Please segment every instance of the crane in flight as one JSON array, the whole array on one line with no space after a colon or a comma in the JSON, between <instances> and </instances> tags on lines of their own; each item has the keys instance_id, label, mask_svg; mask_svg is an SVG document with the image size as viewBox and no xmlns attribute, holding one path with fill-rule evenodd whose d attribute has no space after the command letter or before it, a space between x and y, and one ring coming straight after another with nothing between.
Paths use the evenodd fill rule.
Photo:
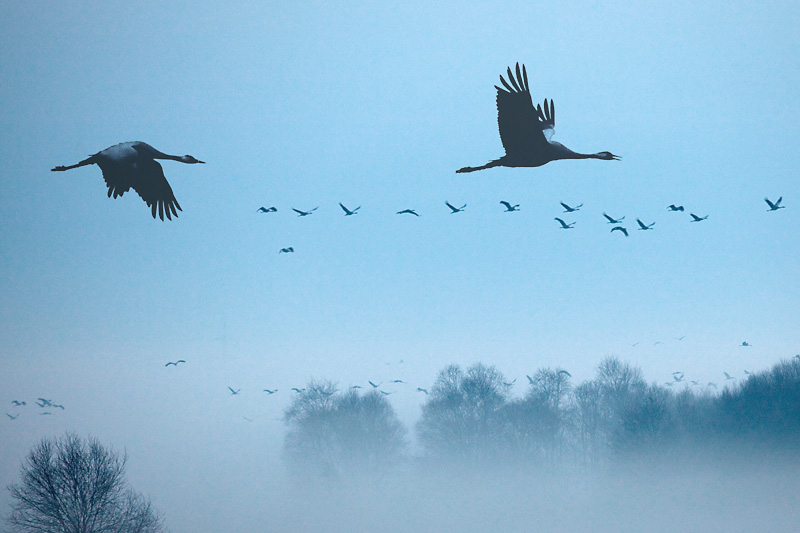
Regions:
<instances>
[{"instance_id":1,"label":"crane in flight","mask_svg":"<svg viewBox=\"0 0 800 533\"><path fill-rule=\"evenodd\" d=\"M182 360L178 360L175 362L169 362L164 365L165 367L172 366L176 366L180 363L184 363L187 361L180 359Z\"/></svg>"},{"instance_id":2,"label":"crane in flight","mask_svg":"<svg viewBox=\"0 0 800 533\"><path fill-rule=\"evenodd\" d=\"M608 223L613 224L619 224L624 220L625 216L621 217L620 219L616 219L608 215L604 212L603 211L603 216L607 219Z\"/></svg>"},{"instance_id":3,"label":"crane in flight","mask_svg":"<svg viewBox=\"0 0 800 533\"><path fill-rule=\"evenodd\" d=\"M406 210L399 211L395 214L410 214L418 217L420 216L415 210L411 209L404 209Z\"/></svg>"},{"instance_id":4,"label":"crane in flight","mask_svg":"<svg viewBox=\"0 0 800 533\"><path fill-rule=\"evenodd\" d=\"M467 204L465 204L459 208L456 207L446 201L445 203L451 211L451 214L453 214L464 211L465 208Z\"/></svg>"},{"instance_id":5,"label":"crane in flight","mask_svg":"<svg viewBox=\"0 0 800 533\"><path fill-rule=\"evenodd\" d=\"M708 215L707 215L703 217L698 216L693 213L689 213L692 218L691 222L698 222L706 220L708 217Z\"/></svg>"},{"instance_id":6,"label":"crane in flight","mask_svg":"<svg viewBox=\"0 0 800 533\"><path fill-rule=\"evenodd\" d=\"M477 167L463 167L455 172L464 173L500 166L511 167L538 167L552 161L563 159L587 159L618 160L619 157L607 151L590 154L577 153L557 142L551 141L555 126L553 101L545 99L543 108L539 103L534 107L530 93L526 69L516 63L516 79L509 66L507 72L509 83L500 75L500 81L504 88L495 85L499 132L505 152L504 156Z\"/></svg>"},{"instance_id":7,"label":"crane in flight","mask_svg":"<svg viewBox=\"0 0 800 533\"><path fill-rule=\"evenodd\" d=\"M228 386L228 388L231 392L232 395L239 395L241 390L242 389L238 389L234 390L232 387Z\"/></svg>"},{"instance_id":8,"label":"crane in flight","mask_svg":"<svg viewBox=\"0 0 800 533\"><path fill-rule=\"evenodd\" d=\"M264 389L263 391L269 393L267 394L271 395L275 393L278 392L278 389L270 390L272 389Z\"/></svg>"},{"instance_id":9,"label":"crane in flight","mask_svg":"<svg viewBox=\"0 0 800 533\"><path fill-rule=\"evenodd\" d=\"M27 402L23 401L13 400L11 403L16 406L25 406Z\"/></svg>"},{"instance_id":10,"label":"crane in flight","mask_svg":"<svg viewBox=\"0 0 800 533\"><path fill-rule=\"evenodd\" d=\"M582 203L578 205L575 207L571 207L563 202L559 202L564 209L564 213L568 213L578 211L583 205Z\"/></svg>"},{"instance_id":11,"label":"crane in flight","mask_svg":"<svg viewBox=\"0 0 800 533\"><path fill-rule=\"evenodd\" d=\"M279 254L282 253L293 253L294 251L293 247L288 247L284 248L281 248L279 252Z\"/></svg>"},{"instance_id":12,"label":"crane in flight","mask_svg":"<svg viewBox=\"0 0 800 533\"><path fill-rule=\"evenodd\" d=\"M177 210L182 210L175 197L173 191L165 177L163 170L157 159L177 161L188 164L205 163L190 155L179 156L162 153L146 143L137 141L121 143L105 149L73 165L65 166L57 166L51 171L64 171L92 164L99 165L108 189L108 196L116 198L133 188L151 209L152 217L156 218L156 212L163 222L165 213L169 221L173 216L177 217Z\"/></svg>"},{"instance_id":13,"label":"crane in flight","mask_svg":"<svg viewBox=\"0 0 800 533\"><path fill-rule=\"evenodd\" d=\"M500 201L500 204L504 205L506 208L505 212L510 212L519 211L519 204L511 205L509 202L505 201Z\"/></svg>"},{"instance_id":14,"label":"crane in flight","mask_svg":"<svg viewBox=\"0 0 800 533\"><path fill-rule=\"evenodd\" d=\"M428 395L428 393L427 389L419 387L415 390L417 390L417 392L422 392L426 395Z\"/></svg>"},{"instance_id":15,"label":"crane in flight","mask_svg":"<svg viewBox=\"0 0 800 533\"><path fill-rule=\"evenodd\" d=\"M639 230L651 230L655 223L655 222L648 224L643 223L639 218L636 218L637 222L639 226Z\"/></svg>"},{"instance_id":16,"label":"crane in flight","mask_svg":"<svg viewBox=\"0 0 800 533\"><path fill-rule=\"evenodd\" d=\"M776 211L779 209L784 208L786 207L780 205L782 201L782 195L777 201L773 203L769 199L765 197L764 201L768 204L769 208L768 211Z\"/></svg>"},{"instance_id":17,"label":"crane in flight","mask_svg":"<svg viewBox=\"0 0 800 533\"><path fill-rule=\"evenodd\" d=\"M684 207L682 206L677 206L674 204L670 204L672 205L667 206L667 209L674 212L678 211L682 212L684 211Z\"/></svg>"},{"instance_id":18,"label":"crane in flight","mask_svg":"<svg viewBox=\"0 0 800 533\"><path fill-rule=\"evenodd\" d=\"M298 217L302 217L310 215L319 208L318 207L318 206L308 211L304 211L293 208L291 209L297 213L298 213Z\"/></svg>"},{"instance_id":19,"label":"crane in flight","mask_svg":"<svg viewBox=\"0 0 800 533\"><path fill-rule=\"evenodd\" d=\"M345 207L340 201L339 206L344 210L345 214L344 216L348 216L353 215L358 213L356 212L360 209L360 205L352 210L350 210L346 207Z\"/></svg>"},{"instance_id":20,"label":"crane in flight","mask_svg":"<svg viewBox=\"0 0 800 533\"><path fill-rule=\"evenodd\" d=\"M257 211L257 212L264 213L268 213L277 212L277 208L273 206L268 208L261 206Z\"/></svg>"},{"instance_id":21,"label":"crane in flight","mask_svg":"<svg viewBox=\"0 0 800 533\"><path fill-rule=\"evenodd\" d=\"M627 229L621 226L616 226L611 229L612 234L615 231L619 231L622 233L627 237L628 237L628 233Z\"/></svg>"},{"instance_id":22,"label":"crane in flight","mask_svg":"<svg viewBox=\"0 0 800 533\"><path fill-rule=\"evenodd\" d=\"M574 226L575 222L570 223L568 224L563 220L561 218L555 217L554 220L558 221L561 225L561 229L572 229Z\"/></svg>"}]
</instances>

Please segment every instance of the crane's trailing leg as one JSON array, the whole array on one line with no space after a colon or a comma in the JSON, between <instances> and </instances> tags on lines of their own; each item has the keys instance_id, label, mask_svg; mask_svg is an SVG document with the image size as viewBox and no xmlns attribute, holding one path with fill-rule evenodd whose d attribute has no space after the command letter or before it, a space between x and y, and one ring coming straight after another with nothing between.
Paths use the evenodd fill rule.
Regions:
<instances>
[{"instance_id":1,"label":"crane's trailing leg","mask_svg":"<svg viewBox=\"0 0 800 533\"><path fill-rule=\"evenodd\" d=\"M90 156L90 157L76 164L68 166L57 166L50 171L64 171L84 166L89 165L95 163L94 156Z\"/></svg>"},{"instance_id":2,"label":"crane's trailing leg","mask_svg":"<svg viewBox=\"0 0 800 533\"><path fill-rule=\"evenodd\" d=\"M481 170L498 166L500 166L499 160L493 160L486 164L481 166L475 167L464 167L456 171L456 173L467 173Z\"/></svg>"}]
</instances>

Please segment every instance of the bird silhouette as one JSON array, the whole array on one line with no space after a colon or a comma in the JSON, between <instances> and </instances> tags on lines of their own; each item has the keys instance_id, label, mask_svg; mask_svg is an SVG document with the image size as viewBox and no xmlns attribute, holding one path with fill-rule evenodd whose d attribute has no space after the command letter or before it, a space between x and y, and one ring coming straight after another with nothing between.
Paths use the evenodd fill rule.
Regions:
<instances>
[{"instance_id":1,"label":"bird silhouette","mask_svg":"<svg viewBox=\"0 0 800 533\"><path fill-rule=\"evenodd\" d=\"M169 362L165 364L165 367L170 366L176 366L180 363L184 363L187 361L180 359L182 360L178 360L175 362Z\"/></svg>"},{"instance_id":2,"label":"bird silhouette","mask_svg":"<svg viewBox=\"0 0 800 533\"><path fill-rule=\"evenodd\" d=\"M559 202L564 209L565 214L566 213L578 211L583 205L582 203L575 207L571 207L563 202Z\"/></svg>"},{"instance_id":3,"label":"bird silhouette","mask_svg":"<svg viewBox=\"0 0 800 533\"><path fill-rule=\"evenodd\" d=\"M558 221L561 225L561 229L572 229L575 223L575 222L570 223L568 224L563 220L561 218L555 217L554 220Z\"/></svg>"},{"instance_id":4,"label":"bird silhouette","mask_svg":"<svg viewBox=\"0 0 800 533\"><path fill-rule=\"evenodd\" d=\"M564 370L560 370L558 373L558 374L562 374L568 376L568 377L572 377L570 373L568 371Z\"/></svg>"},{"instance_id":5,"label":"bird silhouette","mask_svg":"<svg viewBox=\"0 0 800 533\"><path fill-rule=\"evenodd\" d=\"M391 383L404 384L406 384L406 382L402 380L398 379L394 380L392 380Z\"/></svg>"},{"instance_id":6,"label":"bird silhouette","mask_svg":"<svg viewBox=\"0 0 800 533\"><path fill-rule=\"evenodd\" d=\"M273 206L268 208L261 206L257 211L257 212L264 213L268 213L277 212L277 208Z\"/></svg>"},{"instance_id":7,"label":"bird silhouette","mask_svg":"<svg viewBox=\"0 0 800 533\"><path fill-rule=\"evenodd\" d=\"M691 222L699 222L707 219L708 217L708 215L707 215L703 217L698 216L692 213L690 213L690 215L692 218Z\"/></svg>"},{"instance_id":8,"label":"bird silhouette","mask_svg":"<svg viewBox=\"0 0 800 533\"><path fill-rule=\"evenodd\" d=\"M293 247L288 247L284 248L281 248L279 252L279 254L282 253L293 253L294 251Z\"/></svg>"},{"instance_id":9,"label":"bird silhouette","mask_svg":"<svg viewBox=\"0 0 800 533\"><path fill-rule=\"evenodd\" d=\"M12 415L8 413L6 413L8 417L12 420L13 420L17 419L19 415Z\"/></svg>"},{"instance_id":10,"label":"bird silhouette","mask_svg":"<svg viewBox=\"0 0 800 533\"><path fill-rule=\"evenodd\" d=\"M708 382L707 385L709 387L714 387L712 388L717 389L717 387L716 383L712 382Z\"/></svg>"},{"instance_id":11,"label":"bird silhouette","mask_svg":"<svg viewBox=\"0 0 800 533\"><path fill-rule=\"evenodd\" d=\"M751 346L747 341L743 341L741 344L742 347L747 347Z\"/></svg>"},{"instance_id":12,"label":"bird silhouette","mask_svg":"<svg viewBox=\"0 0 800 533\"><path fill-rule=\"evenodd\" d=\"M395 214L410 214L418 217L420 216L415 210L411 209L404 209L406 210L399 211Z\"/></svg>"},{"instance_id":13,"label":"bird silhouette","mask_svg":"<svg viewBox=\"0 0 800 533\"><path fill-rule=\"evenodd\" d=\"M726 380L734 380L737 379L726 372L723 372L723 373L725 376Z\"/></svg>"},{"instance_id":14,"label":"bird silhouette","mask_svg":"<svg viewBox=\"0 0 800 533\"><path fill-rule=\"evenodd\" d=\"M616 219L608 215L604 212L603 211L603 216L607 219L608 223L613 224L620 224L623 219L624 221L625 216L621 217L620 219Z\"/></svg>"},{"instance_id":15,"label":"bird silhouette","mask_svg":"<svg viewBox=\"0 0 800 533\"><path fill-rule=\"evenodd\" d=\"M116 198L133 188L151 209L152 217L156 218L157 210L160 219L164 221L164 214L170 221L173 215L177 217L177 210L182 210L175 197L173 191L165 177L161 166L155 159L173 160L188 164L205 163L189 155L179 156L164 154L146 143L137 141L121 143L105 149L73 165L65 166L57 166L51 171L64 171L96 163L100 167L108 189L108 196Z\"/></svg>"},{"instance_id":16,"label":"bird silhouette","mask_svg":"<svg viewBox=\"0 0 800 533\"><path fill-rule=\"evenodd\" d=\"M55 408L59 408L63 410L65 410L64 406L60 404L52 404L52 407Z\"/></svg>"},{"instance_id":17,"label":"bird silhouette","mask_svg":"<svg viewBox=\"0 0 800 533\"><path fill-rule=\"evenodd\" d=\"M372 381L368 381L369 384L374 388L378 388L381 384L383 382L376 384Z\"/></svg>"},{"instance_id":18,"label":"bird silhouette","mask_svg":"<svg viewBox=\"0 0 800 533\"><path fill-rule=\"evenodd\" d=\"M764 199L766 203L767 203L769 207L768 211L775 211L782 208L786 208L785 207L780 205L782 201L782 195L777 201L773 203L769 199L765 197Z\"/></svg>"},{"instance_id":19,"label":"bird silhouette","mask_svg":"<svg viewBox=\"0 0 800 533\"><path fill-rule=\"evenodd\" d=\"M684 207L682 206L677 206L674 204L672 204L668 206L667 209L671 211L680 211L680 212L684 211Z\"/></svg>"},{"instance_id":20,"label":"bird silhouette","mask_svg":"<svg viewBox=\"0 0 800 533\"><path fill-rule=\"evenodd\" d=\"M269 389L264 389L263 391L269 393L267 394L271 395L275 393L278 392L278 389L271 390Z\"/></svg>"},{"instance_id":21,"label":"bird silhouette","mask_svg":"<svg viewBox=\"0 0 800 533\"><path fill-rule=\"evenodd\" d=\"M361 206L360 205L351 211L340 202L339 205L344 211L346 216L357 214L357 212L360 208Z\"/></svg>"},{"instance_id":22,"label":"bird silhouette","mask_svg":"<svg viewBox=\"0 0 800 533\"><path fill-rule=\"evenodd\" d=\"M298 217L302 217L310 215L319 208L318 207L318 206L308 211L304 211L293 208L291 209L297 213L298 213Z\"/></svg>"},{"instance_id":23,"label":"bird silhouette","mask_svg":"<svg viewBox=\"0 0 800 533\"><path fill-rule=\"evenodd\" d=\"M464 204L462 207L458 208L446 201L445 204L450 208L451 212L451 214L453 214L464 211L465 208L467 204Z\"/></svg>"},{"instance_id":24,"label":"bird silhouette","mask_svg":"<svg viewBox=\"0 0 800 533\"><path fill-rule=\"evenodd\" d=\"M620 231L627 237L628 237L628 233L627 229L621 226L615 226L615 227L611 229L612 234L615 231Z\"/></svg>"},{"instance_id":25,"label":"bird silhouette","mask_svg":"<svg viewBox=\"0 0 800 533\"><path fill-rule=\"evenodd\" d=\"M364 388L358 385L354 385L349 388L354 389L361 389Z\"/></svg>"},{"instance_id":26,"label":"bird silhouette","mask_svg":"<svg viewBox=\"0 0 800 533\"><path fill-rule=\"evenodd\" d=\"M500 204L503 204L506 208L505 212L508 212L519 211L519 204L516 204L512 206L509 202L505 201L500 201Z\"/></svg>"},{"instance_id":27,"label":"bird silhouette","mask_svg":"<svg viewBox=\"0 0 800 533\"><path fill-rule=\"evenodd\" d=\"M530 385L534 385L537 381L538 380L534 380L531 376L527 375L526 374L526 378L528 379Z\"/></svg>"},{"instance_id":28,"label":"bird silhouette","mask_svg":"<svg viewBox=\"0 0 800 533\"><path fill-rule=\"evenodd\" d=\"M50 400L42 398L37 398L37 404L41 407L52 406L52 400Z\"/></svg>"},{"instance_id":29,"label":"bird silhouette","mask_svg":"<svg viewBox=\"0 0 800 533\"><path fill-rule=\"evenodd\" d=\"M390 392L382 391L384 390L379 390L380 393L387 396L394 393L394 391Z\"/></svg>"},{"instance_id":30,"label":"bird silhouette","mask_svg":"<svg viewBox=\"0 0 800 533\"><path fill-rule=\"evenodd\" d=\"M13 400L11 403L16 406L25 406L27 402L23 401Z\"/></svg>"},{"instance_id":31,"label":"bird silhouette","mask_svg":"<svg viewBox=\"0 0 800 533\"><path fill-rule=\"evenodd\" d=\"M301 393L305 392L306 389L304 388L297 388L295 387L290 390L297 392L297 393Z\"/></svg>"},{"instance_id":32,"label":"bird silhouette","mask_svg":"<svg viewBox=\"0 0 800 533\"><path fill-rule=\"evenodd\" d=\"M229 386L228 387L228 388L231 392L232 395L237 395L240 393L241 389L237 389L235 390Z\"/></svg>"},{"instance_id":33,"label":"bird silhouette","mask_svg":"<svg viewBox=\"0 0 800 533\"><path fill-rule=\"evenodd\" d=\"M544 100L544 106L538 105L534 107L530 93L526 69L517 62L516 69L516 79L509 66L507 72L510 84L500 75L500 80L505 89L495 86L497 93L496 98L499 132L506 155L477 167L463 167L455 172L459 173L470 172L498 166L513 167L538 167L551 161L563 159L586 159L619 160L618 156L606 151L590 154L577 153L556 142L551 141L555 126L553 101Z\"/></svg>"},{"instance_id":34,"label":"bird silhouette","mask_svg":"<svg viewBox=\"0 0 800 533\"><path fill-rule=\"evenodd\" d=\"M426 395L428 395L428 393L427 389L419 387L415 390L417 390L417 392L422 392Z\"/></svg>"},{"instance_id":35,"label":"bird silhouette","mask_svg":"<svg viewBox=\"0 0 800 533\"><path fill-rule=\"evenodd\" d=\"M636 220L639 226L639 230L651 230L655 222L654 222L650 224L649 225L644 223L638 218Z\"/></svg>"}]
</instances>

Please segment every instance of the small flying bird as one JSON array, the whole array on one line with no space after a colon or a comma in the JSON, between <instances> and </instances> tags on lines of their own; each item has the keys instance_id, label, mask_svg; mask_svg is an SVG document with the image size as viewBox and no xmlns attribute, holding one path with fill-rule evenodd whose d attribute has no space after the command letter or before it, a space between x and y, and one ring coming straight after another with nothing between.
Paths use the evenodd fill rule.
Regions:
<instances>
[{"instance_id":1,"label":"small flying bird","mask_svg":"<svg viewBox=\"0 0 800 533\"><path fill-rule=\"evenodd\" d=\"M279 252L279 254L282 253L293 253L294 251L293 247L288 247L284 248L281 248Z\"/></svg>"},{"instance_id":2,"label":"small flying bird","mask_svg":"<svg viewBox=\"0 0 800 533\"><path fill-rule=\"evenodd\" d=\"M564 210L565 213L578 211L583 205L582 203L575 207L571 207L563 202L560 202L561 206L565 209Z\"/></svg>"},{"instance_id":3,"label":"small flying bird","mask_svg":"<svg viewBox=\"0 0 800 533\"><path fill-rule=\"evenodd\" d=\"M630 345L633 347L635 347L640 344L640 342L637 342Z\"/></svg>"},{"instance_id":4,"label":"small flying bird","mask_svg":"<svg viewBox=\"0 0 800 533\"><path fill-rule=\"evenodd\" d=\"M52 415L52 413L50 412L40 412L42 413L38 413L42 416L48 415Z\"/></svg>"},{"instance_id":5,"label":"small flying bird","mask_svg":"<svg viewBox=\"0 0 800 533\"><path fill-rule=\"evenodd\" d=\"M708 382L707 385L709 387L714 387L712 388L717 389L717 387L716 383L712 382Z\"/></svg>"},{"instance_id":6,"label":"small flying bird","mask_svg":"<svg viewBox=\"0 0 800 533\"><path fill-rule=\"evenodd\" d=\"M505 212L508 212L519 211L519 204L516 204L512 206L509 202L505 201L500 201L499 203L505 206L506 208Z\"/></svg>"},{"instance_id":7,"label":"small flying bird","mask_svg":"<svg viewBox=\"0 0 800 533\"><path fill-rule=\"evenodd\" d=\"M378 388L382 383L383 382L376 384L374 382L370 381L367 382L374 388Z\"/></svg>"},{"instance_id":8,"label":"small flying bird","mask_svg":"<svg viewBox=\"0 0 800 533\"><path fill-rule=\"evenodd\" d=\"M563 220L560 218L556 217L553 219L557 221L560 223L561 227L560 229L572 229L574 226L575 222L570 223L568 224Z\"/></svg>"},{"instance_id":9,"label":"small flying bird","mask_svg":"<svg viewBox=\"0 0 800 533\"><path fill-rule=\"evenodd\" d=\"M505 385L509 387L513 386L516 381L517 381L516 378L513 381L509 382L503 382L504 384Z\"/></svg>"},{"instance_id":10,"label":"small flying bird","mask_svg":"<svg viewBox=\"0 0 800 533\"><path fill-rule=\"evenodd\" d=\"M364 388L358 385L354 385L349 388L354 389L361 389Z\"/></svg>"},{"instance_id":11,"label":"small flying bird","mask_svg":"<svg viewBox=\"0 0 800 533\"><path fill-rule=\"evenodd\" d=\"M695 386L699 385L699 381L695 380L691 380L690 383L694 386Z\"/></svg>"},{"instance_id":12,"label":"small flying bird","mask_svg":"<svg viewBox=\"0 0 800 533\"><path fill-rule=\"evenodd\" d=\"M339 205L344 211L346 216L357 214L357 212L360 208L361 206L360 205L351 211L340 202Z\"/></svg>"},{"instance_id":13,"label":"small flying bird","mask_svg":"<svg viewBox=\"0 0 800 533\"><path fill-rule=\"evenodd\" d=\"M243 419L244 419L249 422L253 422L254 421L253 419L243 415Z\"/></svg>"},{"instance_id":14,"label":"small flying bird","mask_svg":"<svg viewBox=\"0 0 800 533\"><path fill-rule=\"evenodd\" d=\"M24 401L13 400L11 403L16 406L22 406L26 405L26 402Z\"/></svg>"},{"instance_id":15,"label":"small flying bird","mask_svg":"<svg viewBox=\"0 0 800 533\"><path fill-rule=\"evenodd\" d=\"M319 208L318 207L318 206L308 211L303 211L293 208L291 209L297 213L298 213L298 217L302 217L310 215Z\"/></svg>"},{"instance_id":16,"label":"small flying bird","mask_svg":"<svg viewBox=\"0 0 800 533\"><path fill-rule=\"evenodd\" d=\"M621 226L615 226L615 227L611 229L612 234L615 231L619 231L625 235L627 237L628 237L628 233L627 229Z\"/></svg>"},{"instance_id":17,"label":"small flying bird","mask_svg":"<svg viewBox=\"0 0 800 533\"><path fill-rule=\"evenodd\" d=\"M278 392L278 389L270 390L272 389L264 389L263 391L269 393L267 394L271 395L275 393Z\"/></svg>"},{"instance_id":18,"label":"small flying bird","mask_svg":"<svg viewBox=\"0 0 800 533\"><path fill-rule=\"evenodd\" d=\"M170 366L176 366L180 363L184 363L187 361L180 359L182 360L178 360L175 362L169 362L165 364L165 367Z\"/></svg>"},{"instance_id":19,"label":"small flying bird","mask_svg":"<svg viewBox=\"0 0 800 533\"><path fill-rule=\"evenodd\" d=\"M394 383L405 384L406 382L402 380L398 379L394 380L392 380L391 383Z\"/></svg>"},{"instance_id":20,"label":"small flying bird","mask_svg":"<svg viewBox=\"0 0 800 533\"><path fill-rule=\"evenodd\" d=\"M526 374L526 378L528 379L530 385L533 385L537 382L531 376L527 375Z\"/></svg>"},{"instance_id":21,"label":"small flying bird","mask_svg":"<svg viewBox=\"0 0 800 533\"><path fill-rule=\"evenodd\" d=\"M232 395L237 395L240 393L241 389L237 389L235 390L229 386L228 387L228 388L231 392Z\"/></svg>"},{"instance_id":22,"label":"small flying bird","mask_svg":"<svg viewBox=\"0 0 800 533\"><path fill-rule=\"evenodd\" d=\"M404 209L406 210L399 211L395 214L410 214L418 217L420 216L415 210L411 209Z\"/></svg>"},{"instance_id":23,"label":"small flying bird","mask_svg":"<svg viewBox=\"0 0 800 533\"><path fill-rule=\"evenodd\" d=\"M6 413L8 417L12 420L13 420L17 419L19 415L12 415L8 413Z\"/></svg>"},{"instance_id":24,"label":"small flying bird","mask_svg":"<svg viewBox=\"0 0 800 533\"><path fill-rule=\"evenodd\" d=\"M726 380L732 380L736 379L736 378L730 375L726 372L723 372L726 378Z\"/></svg>"},{"instance_id":25,"label":"small flying bird","mask_svg":"<svg viewBox=\"0 0 800 533\"><path fill-rule=\"evenodd\" d=\"M691 222L699 222L707 219L708 217L708 215L707 215L703 217L698 216L692 213L690 213L690 215L692 218Z\"/></svg>"},{"instance_id":26,"label":"small flying bird","mask_svg":"<svg viewBox=\"0 0 800 533\"><path fill-rule=\"evenodd\" d=\"M742 347L749 347L751 346L747 341L743 341L741 344Z\"/></svg>"},{"instance_id":27,"label":"small flying bird","mask_svg":"<svg viewBox=\"0 0 800 533\"><path fill-rule=\"evenodd\" d=\"M108 189L108 196L116 198L133 188L151 209L152 216L156 219L156 211L163 222L165 214L170 221L173 215L177 218L177 210L181 209L157 159L168 159L188 164L205 163L189 155L179 156L165 154L143 142L125 142L107 148L73 165L65 166L57 166L51 171L64 171L96 163L101 170Z\"/></svg>"},{"instance_id":28,"label":"small flying bird","mask_svg":"<svg viewBox=\"0 0 800 533\"><path fill-rule=\"evenodd\" d=\"M684 378L684 376L682 375L673 375L673 378L675 382L682 382Z\"/></svg>"},{"instance_id":29,"label":"small flying bird","mask_svg":"<svg viewBox=\"0 0 800 533\"><path fill-rule=\"evenodd\" d=\"M752 373L747 370L743 370L743 372L747 375L752 375L750 374Z\"/></svg>"},{"instance_id":30,"label":"small flying bird","mask_svg":"<svg viewBox=\"0 0 800 533\"><path fill-rule=\"evenodd\" d=\"M674 382L665 382L664 385L670 387L672 387L674 384Z\"/></svg>"},{"instance_id":31,"label":"small flying bird","mask_svg":"<svg viewBox=\"0 0 800 533\"><path fill-rule=\"evenodd\" d=\"M786 207L780 205L782 201L782 195L777 201L773 203L769 199L765 197L764 201L768 204L769 208L768 211L776 211L779 209L784 208Z\"/></svg>"},{"instance_id":32,"label":"small flying bird","mask_svg":"<svg viewBox=\"0 0 800 533\"><path fill-rule=\"evenodd\" d=\"M661 344L663 343L660 341L656 341L655 343L654 341L654 346Z\"/></svg>"},{"instance_id":33,"label":"small flying bird","mask_svg":"<svg viewBox=\"0 0 800 533\"><path fill-rule=\"evenodd\" d=\"M445 203L451 210L451 214L453 214L464 211L465 208L467 204L464 204L462 207L458 208L446 201Z\"/></svg>"},{"instance_id":34,"label":"small flying bird","mask_svg":"<svg viewBox=\"0 0 800 533\"><path fill-rule=\"evenodd\" d=\"M298 393L302 393L307 389L303 388L302 389L294 387L290 390L297 392Z\"/></svg>"},{"instance_id":35,"label":"small flying bird","mask_svg":"<svg viewBox=\"0 0 800 533\"><path fill-rule=\"evenodd\" d=\"M618 156L606 151L590 154L576 153L557 142L551 141L554 130L554 103L545 99L544 106L538 105L534 108L529 88L526 68L516 63L516 78L509 67L507 71L510 84L500 75L500 80L505 89L495 86L497 91L496 98L499 132L506 155L477 167L464 167L456 171L458 173L471 172L499 166L512 167L538 167L553 161L563 159L586 159L619 160Z\"/></svg>"},{"instance_id":36,"label":"small flying bird","mask_svg":"<svg viewBox=\"0 0 800 533\"><path fill-rule=\"evenodd\" d=\"M37 398L37 404L41 407L52 406L52 400L50 400L42 398Z\"/></svg>"},{"instance_id":37,"label":"small flying bird","mask_svg":"<svg viewBox=\"0 0 800 533\"><path fill-rule=\"evenodd\" d=\"M415 390L417 390L417 392L422 392L426 395L428 395L429 394L427 390L427 389L419 387Z\"/></svg>"},{"instance_id":38,"label":"small flying bird","mask_svg":"<svg viewBox=\"0 0 800 533\"><path fill-rule=\"evenodd\" d=\"M685 338L685 335L682 336L678 338L676 338L676 340L681 341Z\"/></svg>"},{"instance_id":39,"label":"small flying bird","mask_svg":"<svg viewBox=\"0 0 800 533\"><path fill-rule=\"evenodd\" d=\"M379 390L380 393L387 396L394 393L394 391L390 392L382 391L384 390Z\"/></svg>"},{"instance_id":40,"label":"small flying bird","mask_svg":"<svg viewBox=\"0 0 800 533\"><path fill-rule=\"evenodd\" d=\"M277 208L273 206L268 208L261 206L257 211L257 212L264 213L268 213L277 212Z\"/></svg>"},{"instance_id":41,"label":"small flying bird","mask_svg":"<svg viewBox=\"0 0 800 533\"><path fill-rule=\"evenodd\" d=\"M564 370L560 370L558 373L558 374L562 374L568 376L568 377L572 377L570 373L568 371Z\"/></svg>"},{"instance_id":42,"label":"small flying bird","mask_svg":"<svg viewBox=\"0 0 800 533\"><path fill-rule=\"evenodd\" d=\"M621 217L620 219L616 219L608 215L604 212L603 211L603 216L607 219L608 223L613 224L620 224L623 219L624 221L625 216Z\"/></svg>"},{"instance_id":43,"label":"small flying bird","mask_svg":"<svg viewBox=\"0 0 800 533\"><path fill-rule=\"evenodd\" d=\"M639 226L639 230L651 230L655 223L655 222L652 223L648 225L644 223L638 218L637 217L637 222Z\"/></svg>"},{"instance_id":44,"label":"small flying bird","mask_svg":"<svg viewBox=\"0 0 800 533\"><path fill-rule=\"evenodd\" d=\"M674 212L678 211L682 212L684 211L684 207L682 206L677 206L674 204L670 204L672 205L667 206L667 209Z\"/></svg>"}]
</instances>

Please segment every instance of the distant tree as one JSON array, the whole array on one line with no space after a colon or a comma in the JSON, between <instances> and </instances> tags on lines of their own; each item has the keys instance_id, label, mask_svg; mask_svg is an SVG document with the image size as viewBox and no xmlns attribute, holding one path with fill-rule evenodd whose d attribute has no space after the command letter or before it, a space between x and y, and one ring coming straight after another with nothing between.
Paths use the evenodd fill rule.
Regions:
<instances>
[{"instance_id":1,"label":"distant tree","mask_svg":"<svg viewBox=\"0 0 800 533\"><path fill-rule=\"evenodd\" d=\"M9 486L12 498L11 512L7 519L9 530L13 532L106 533L155 533L165 531L161 517L145 498L128 487L124 474L126 459L107 449L94 439L83 440L68 432L62 439L43 439L29 454L21 469L21 482Z\"/></svg>"},{"instance_id":2,"label":"distant tree","mask_svg":"<svg viewBox=\"0 0 800 533\"><path fill-rule=\"evenodd\" d=\"M605 419L601 405L601 388L599 382L594 380L582 383L572 390L572 411L576 436L576 444L581 453L584 464L592 463L601 451L604 433Z\"/></svg>"},{"instance_id":3,"label":"distant tree","mask_svg":"<svg viewBox=\"0 0 800 533\"><path fill-rule=\"evenodd\" d=\"M540 396L528 394L526 397L508 402L498 410L497 415L499 423L499 436L501 440L499 447L499 456L517 462L539 465L555 462L561 443L561 417L560 412Z\"/></svg>"},{"instance_id":4,"label":"distant tree","mask_svg":"<svg viewBox=\"0 0 800 533\"><path fill-rule=\"evenodd\" d=\"M375 389L362 394L352 389L340 394L334 384L326 381L307 384L305 392L298 394L287 410L284 419L289 428L285 439L284 450L285 456L292 468L330 475L360 471L381 471L396 464L401 460L406 448L405 436L407 432L388 400Z\"/></svg>"},{"instance_id":5,"label":"distant tree","mask_svg":"<svg viewBox=\"0 0 800 533\"><path fill-rule=\"evenodd\" d=\"M417 427L419 439L427 454L438 457L457 459L466 457L479 458L488 458L496 453L500 440L502 418L497 415L508 400L510 385L505 384L504 376L494 367L477 363L464 372L458 365L447 366L439 374L422 409L422 415Z\"/></svg>"},{"instance_id":6,"label":"distant tree","mask_svg":"<svg viewBox=\"0 0 800 533\"><path fill-rule=\"evenodd\" d=\"M636 397L634 401L627 402L624 410L620 414L620 423L613 436L613 447L615 452L627 455L638 455L649 454L664 449L673 442L674 421L673 416L674 397L671 391L656 385L646 386Z\"/></svg>"}]
</instances>

